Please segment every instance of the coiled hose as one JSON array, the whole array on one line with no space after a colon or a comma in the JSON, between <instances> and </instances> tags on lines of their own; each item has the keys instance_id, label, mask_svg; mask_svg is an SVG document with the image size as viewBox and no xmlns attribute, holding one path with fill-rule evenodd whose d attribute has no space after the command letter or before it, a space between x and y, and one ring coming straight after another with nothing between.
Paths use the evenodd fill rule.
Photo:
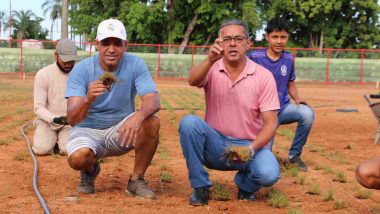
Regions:
<instances>
[{"instance_id":1,"label":"coiled hose","mask_svg":"<svg viewBox=\"0 0 380 214\"><path fill-rule=\"evenodd\" d=\"M28 123L21 127L21 132L26 141L28 148L30 154L33 160L34 166L33 183L33 187L34 191L37 196L39 201L43 208L46 214L50 214L50 211L40 193L38 189L37 182L38 163L36 158L31 148L31 145L29 140L26 134L25 135L25 130L27 127L32 125L32 122L28 122Z\"/></svg>"}]
</instances>

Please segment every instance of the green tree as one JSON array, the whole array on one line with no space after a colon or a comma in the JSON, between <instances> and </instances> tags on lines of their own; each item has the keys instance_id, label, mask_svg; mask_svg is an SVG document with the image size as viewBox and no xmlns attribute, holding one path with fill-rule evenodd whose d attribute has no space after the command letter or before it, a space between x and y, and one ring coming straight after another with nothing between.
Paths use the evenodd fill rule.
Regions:
<instances>
[{"instance_id":1,"label":"green tree","mask_svg":"<svg viewBox=\"0 0 380 214\"><path fill-rule=\"evenodd\" d=\"M53 30L54 24L57 19L62 17L62 0L45 0L45 1L41 6L42 9L45 16L49 11L50 13L50 18L52 21L50 31L50 39L53 39Z\"/></svg>"},{"instance_id":2,"label":"green tree","mask_svg":"<svg viewBox=\"0 0 380 214\"><path fill-rule=\"evenodd\" d=\"M25 39L46 39L48 32L47 30L42 28L40 23L44 20L42 18L35 15L31 10L27 10L27 11L22 10L20 11L12 11L12 18L13 16L12 23L13 30L12 37L14 39L20 40ZM9 27L9 22L5 27Z\"/></svg>"},{"instance_id":3,"label":"green tree","mask_svg":"<svg viewBox=\"0 0 380 214\"><path fill-rule=\"evenodd\" d=\"M338 0L334 1L322 0L307 0L303 1L281 0L258 0L258 8L264 20L268 20L276 16L284 18L291 21L291 28L292 42L299 47L318 47L321 49L325 47L342 48L370 48L379 43L379 28L376 26L378 22L379 4L374 0L361 1L359 0Z\"/></svg>"}]
</instances>

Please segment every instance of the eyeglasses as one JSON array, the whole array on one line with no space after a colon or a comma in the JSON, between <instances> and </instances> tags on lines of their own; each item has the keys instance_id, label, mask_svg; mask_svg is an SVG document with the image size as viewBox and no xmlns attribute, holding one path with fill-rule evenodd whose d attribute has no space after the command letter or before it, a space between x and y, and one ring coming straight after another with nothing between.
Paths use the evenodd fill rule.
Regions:
<instances>
[{"instance_id":1,"label":"eyeglasses","mask_svg":"<svg viewBox=\"0 0 380 214\"><path fill-rule=\"evenodd\" d=\"M228 36L227 37L223 37L222 41L224 42L222 43L229 44L230 44L233 39L235 43L242 43L246 38L247 37L240 36L236 36L232 37Z\"/></svg>"}]
</instances>

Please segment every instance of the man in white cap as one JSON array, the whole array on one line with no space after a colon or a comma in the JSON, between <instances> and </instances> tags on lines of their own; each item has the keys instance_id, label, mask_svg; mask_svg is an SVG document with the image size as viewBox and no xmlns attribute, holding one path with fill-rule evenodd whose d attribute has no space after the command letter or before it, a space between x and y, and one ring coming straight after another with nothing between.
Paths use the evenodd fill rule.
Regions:
<instances>
[{"instance_id":1,"label":"man in white cap","mask_svg":"<svg viewBox=\"0 0 380 214\"><path fill-rule=\"evenodd\" d=\"M65 97L66 86L68 75L74 66L77 55L77 49L75 43L68 39L62 39L58 41L54 55L55 59L54 63L43 68L36 73L34 84L34 110L36 117L34 123L35 129L34 140L32 148L35 154L40 155L47 155L53 153L53 149L57 143L58 145L60 155L66 155L66 145L69 132L71 128L66 122L66 113L67 103Z\"/></svg>"},{"instance_id":2,"label":"man in white cap","mask_svg":"<svg viewBox=\"0 0 380 214\"><path fill-rule=\"evenodd\" d=\"M152 199L156 197L153 191L148 188L144 175L155 153L158 143L160 120L153 114L160 110L160 103L157 90L146 65L141 58L126 53L127 39L125 27L118 19L109 19L101 22L98 27L95 45L100 54L86 59L76 65L69 77L66 93L68 101L67 115L68 123L73 126L67 146L69 165L76 170L80 170L80 181L77 187L77 192L87 194L95 192L95 180L100 171L100 165L96 159L122 155L134 149L135 153L135 159L133 171L128 181L127 192L137 197ZM98 80L105 73L112 76L117 80L110 85L105 81ZM138 111L135 110L135 97L137 93L140 97L142 102Z\"/></svg>"}]
</instances>

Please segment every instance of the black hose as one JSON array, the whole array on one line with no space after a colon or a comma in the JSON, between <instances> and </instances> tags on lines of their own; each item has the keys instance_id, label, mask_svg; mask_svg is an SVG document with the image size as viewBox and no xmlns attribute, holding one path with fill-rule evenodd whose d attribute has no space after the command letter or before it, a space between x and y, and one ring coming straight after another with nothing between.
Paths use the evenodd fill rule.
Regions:
<instances>
[{"instance_id":1,"label":"black hose","mask_svg":"<svg viewBox=\"0 0 380 214\"><path fill-rule=\"evenodd\" d=\"M30 154L33 160L34 164L34 168L33 183L33 187L34 191L37 196L39 201L43 208L46 214L50 214L50 211L42 197L38 189L37 183L37 179L38 165L37 160L31 148L31 145L29 140L26 134L25 133L25 128L32 125L32 122L28 122L28 123L23 126L22 125L21 132L26 141L28 148Z\"/></svg>"}]
</instances>

